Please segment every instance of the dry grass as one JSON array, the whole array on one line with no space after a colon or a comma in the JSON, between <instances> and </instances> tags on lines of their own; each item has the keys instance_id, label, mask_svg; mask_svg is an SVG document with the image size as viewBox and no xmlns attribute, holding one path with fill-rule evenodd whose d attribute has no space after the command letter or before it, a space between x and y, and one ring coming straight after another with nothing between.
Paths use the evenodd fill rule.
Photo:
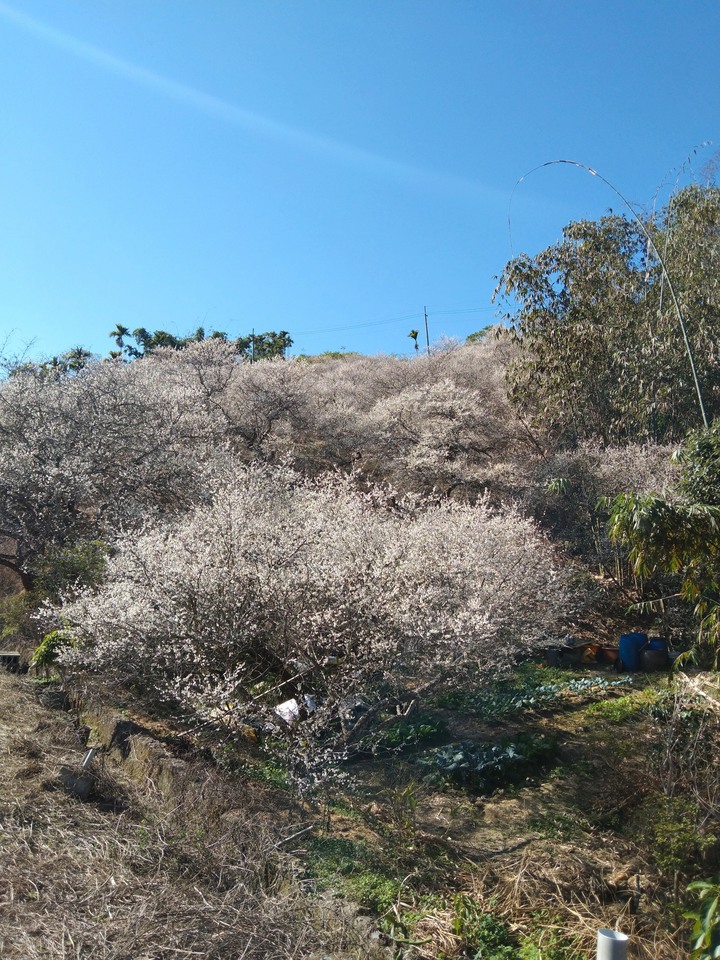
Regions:
<instances>
[{"instance_id":1,"label":"dry grass","mask_svg":"<svg viewBox=\"0 0 720 960\"><path fill-rule=\"evenodd\" d=\"M487 865L465 878L464 888L482 910L504 922L515 938L527 937L542 948L543 941L552 941L554 934L572 944L572 956L580 958L594 957L598 928L620 929L631 938L634 960L676 960L684 954L682 931L668 932L667 917L654 902L654 892L644 877L637 873L638 865L629 863L626 870L611 874L602 860L592 860L568 846L561 854L543 855L534 850L513 858L505 858L499 866ZM430 913L415 925L413 935L419 941L424 941L417 956L429 960L442 954L448 957L462 956L462 939L452 931L456 912L449 906ZM636 876L640 880L642 893L636 901Z\"/></svg>"},{"instance_id":2,"label":"dry grass","mask_svg":"<svg viewBox=\"0 0 720 960\"><path fill-rule=\"evenodd\" d=\"M133 958L180 957L225 958L273 958L306 957L318 949L335 954L360 947L358 933L327 905L309 899L291 873L271 858L269 844L258 837L253 848L246 846L244 864L228 858L221 875L210 878L189 854L184 864L162 833L149 837L144 828L118 820L116 833L92 816L65 815L43 818L37 809L28 813L16 807L2 809L3 872L0 881L0 907L3 917L0 952L6 958ZM228 849L236 838L228 838Z\"/></svg>"},{"instance_id":3,"label":"dry grass","mask_svg":"<svg viewBox=\"0 0 720 960\"><path fill-rule=\"evenodd\" d=\"M5 675L0 676L0 750L4 775L0 792L0 955L8 960L140 960L193 957L205 960L267 960L321 956L357 958L372 956L365 929L330 901L312 897L297 874L294 862L276 850L277 838L259 819L236 807L225 786L213 774L188 779L188 791L170 806L158 796L150 804L145 791L133 791L132 785L118 783L111 772L97 769L97 792L106 800L82 802L60 789L58 773L61 763L77 763L83 748L68 716L47 712L22 682ZM122 793L124 813L118 814L109 799L113 793Z\"/></svg>"},{"instance_id":4,"label":"dry grass","mask_svg":"<svg viewBox=\"0 0 720 960\"><path fill-rule=\"evenodd\" d=\"M370 926L333 898L317 898L281 839L306 825L309 813L283 793L252 782L229 784L219 773L191 760L192 752L160 762L162 744L141 732L129 735L121 764L96 764L94 797L84 804L60 790L59 767L78 764L85 749L68 714L44 708L22 679L0 674L0 756L4 776L0 784L0 955L15 960L152 960L163 957L201 957L210 960L388 957L379 943L367 941ZM630 837L592 825L581 813L599 817L641 794L648 776L644 727L635 723L632 750L619 751L578 711L560 716L568 771L586 756L592 757L594 774L584 777L570 772L541 785L474 803L458 793L421 795L412 837L422 877L436 889L436 906L412 927L416 960L464 956L467 944L459 933L453 895L470 897L480 910L502 921L520 942L527 936L542 950L562 938L573 960L593 956L598 927L618 927L631 936L633 960L674 960L683 955L682 931L668 929L667 891ZM366 823L355 815L344 825L368 847L387 845L393 825L379 806ZM425 894L406 884L395 907L399 928ZM173 781L170 791L161 782L169 763ZM613 758L613 779L604 765L608 750ZM440 842L448 862L436 863Z\"/></svg>"}]
</instances>

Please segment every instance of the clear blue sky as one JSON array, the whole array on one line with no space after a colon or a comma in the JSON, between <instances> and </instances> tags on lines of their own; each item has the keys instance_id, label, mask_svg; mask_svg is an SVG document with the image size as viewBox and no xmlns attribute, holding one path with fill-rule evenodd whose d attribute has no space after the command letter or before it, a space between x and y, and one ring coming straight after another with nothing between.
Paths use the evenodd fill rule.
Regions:
<instances>
[{"instance_id":1,"label":"clear blue sky","mask_svg":"<svg viewBox=\"0 0 720 960\"><path fill-rule=\"evenodd\" d=\"M0 341L16 352L31 341L31 356L49 356L77 345L105 355L112 345L107 333L118 323L187 335L199 325L231 334L287 329L295 340L294 353L341 349L408 353L410 328L421 328L423 305L428 307L431 338L466 335L495 320L491 299L495 277L511 254L507 217L512 195L512 250L532 253L554 241L567 221L601 214L619 202L600 182L578 169L556 166L536 171L512 193L518 178L549 159L568 157L595 167L635 202L649 205L660 183L705 139L717 141L694 159L698 172L720 144L720 2L662 0L282 0L0 0Z\"/></svg>"}]
</instances>

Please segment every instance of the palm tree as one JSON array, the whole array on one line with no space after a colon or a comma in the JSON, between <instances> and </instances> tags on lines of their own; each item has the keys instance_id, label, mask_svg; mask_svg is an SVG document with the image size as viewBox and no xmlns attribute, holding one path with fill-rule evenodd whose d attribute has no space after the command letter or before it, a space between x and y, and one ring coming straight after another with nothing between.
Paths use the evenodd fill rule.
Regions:
<instances>
[{"instance_id":1,"label":"palm tree","mask_svg":"<svg viewBox=\"0 0 720 960\"><path fill-rule=\"evenodd\" d=\"M109 336L114 339L118 347L122 351L124 348L124 338L130 336L130 329L118 323L115 329L109 333Z\"/></svg>"},{"instance_id":2,"label":"palm tree","mask_svg":"<svg viewBox=\"0 0 720 960\"><path fill-rule=\"evenodd\" d=\"M83 348L78 346L69 351L63 356L68 372L76 373L83 369L91 358L92 354Z\"/></svg>"}]
</instances>

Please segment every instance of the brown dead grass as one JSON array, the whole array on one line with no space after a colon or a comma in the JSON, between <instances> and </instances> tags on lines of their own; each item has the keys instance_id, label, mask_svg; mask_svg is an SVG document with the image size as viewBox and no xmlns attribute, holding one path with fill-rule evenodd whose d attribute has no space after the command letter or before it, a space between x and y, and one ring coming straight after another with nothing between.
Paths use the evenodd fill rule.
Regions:
<instances>
[{"instance_id":1,"label":"brown dead grass","mask_svg":"<svg viewBox=\"0 0 720 960\"><path fill-rule=\"evenodd\" d=\"M559 737L558 773L538 783L497 791L490 797L474 797L462 791L434 791L417 783L412 829L405 828L406 842L412 843L419 867L441 847L456 866L447 870L438 901L411 927L417 958L465 957L463 939L455 933L457 917L452 900L458 893L472 898L481 909L503 921L518 940L528 937L541 948L556 935L572 945L573 959L594 956L598 928L620 929L631 937L633 960L674 960L685 955L686 925L667 908L673 898L671 878L662 878L629 831L616 831L608 823L627 818L649 792L660 788L648 762L653 736L651 721L634 718L631 739L626 728L614 728L584 712L591 700L584 698L551 716L537 715L529 722L535 731ZM373 764L363 773L374 786L370 822L384 820L386 831L393 826L384 797L413 783L413 765ZM446 714L452 736L491 741L529 727L516 722L490 727L475 718ZM406 888L394 912L400 926L404 915L422 910L424 890L415 897ZM368 843L372 836L356 826L354 835Z\"/></svg>"},{"instance_id":2,"label":"brown dead grass","mask_svg":"<svg viewBox=\"0 0 720 960\"><path fill-rule=\"evenodd\" d=\"M628 847L614 849L605 845L592 851L578 849L575 843L543 854L536 850L526 850L519 857L506 859L501 865L486 867L473 877L470 890L479 903L490 905L497 914L505 919L515 932L527 935L537 926L538 910L545 913L544 925L566 936L571 936L580 955L592 956L599 928L620 929L630 936L635 957L639 960L676 960L682 953L681 940L668 931L662 909L654 899L653 883L643 862L623 861L623 855L637 853ZM635 898L636 889L641 891L639 905Z\"/></svg>"},{"instance_id":3,"label":"brown dead grass","mask_svg":"<svg viewBox=\"0 0 720 960\"><path fill-rule=\"evenodd\" d=\"M231 788L220 774L193 760L193 751L169 753L175 780L171 798L161 787L155 754L162 744L143 733L130 735L122 764L95 763L95 798L85 804L59 790L58 768L79 763L85 748L70 715L44 707L24 680L0 673L0 756L4 774L0 788L0 850L4 868L0 876L0 955L15 960L84 960L153 960L160 957L247 958L358 958L384 955L381 945L367 941L368 930L336 900L313 896L298 859L283 855L278 845L309 813L267 786L235 782ZM596 825L599 819L635 802L647 785L646 730L637 727L633 749L614 749L577 705L553 717L535 716L532 723L560 734L564 773L541 783L481 798L418 786L411 818L401 824L391 801L414 775L389 763L358 764L354 769L370 786L371 803L360 800L354 816L329 815L328 834L359 841L369 848L407 847L397 861L409 875L394 909L400 923L404 910L417 910L431 886L439 896L412 930L417 960L463 955L463 942L454 931L453 895L468 895L485 911L501 919L518 938L530 935L541 947L555 932L574 943L577 958L592 956L598 927L618 927L630 935L634 960L674 960L683 955L682 931L667 928L667 892L633 841ZM158 723L153 733L169 742L175 731ZM578 764L592 760L594 774L573 772ZM505 727L485 730L489 737L508 734ZM150 729L145 717L132 715L134 724ZM569 811L577 812L575 822L564 823ZM422 875L425 887L413 886Z\"/></svg>"},{"instance_id":4,"label":"brown dead grass","mask_svg":"<svg viewBox=\"0 0 720 960\"><path fill-rule=\"evenodd\" d=\"M158 958L200 957L206 960L319 957L358 958L382 954L367 941L367 932L330 901L311 897L298 877L295 863L276 849L278 836L264 823L235 805L225 786L213 773L188 778L188 792L169 804L159 796L149 803L148 792L118 781L113 771L95 769L98 797L85 803L59 789L59 766L79 764L84 748L69 715L45 709L23 680L0 673L0 755L3 773L0 789L0 916L0 955L11 960L151 960ZM123 796L122 814L111 801L112 788Z\"/></svg>"}]
</instances>

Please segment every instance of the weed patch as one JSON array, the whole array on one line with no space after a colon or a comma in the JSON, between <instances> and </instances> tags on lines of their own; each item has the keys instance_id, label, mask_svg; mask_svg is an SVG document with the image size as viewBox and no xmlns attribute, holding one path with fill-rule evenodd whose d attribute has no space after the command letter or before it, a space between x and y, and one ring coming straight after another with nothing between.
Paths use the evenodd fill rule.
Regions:
<instances>
[{"instance_id":1,"label":"weed patch","mask_svg":"<svg viewBox=\"0 0 720 960\"><path fill-rule=\"evenodd\" d=\"M343 838L321 837L313 840L308 847L307 867L320 888L338 890L378 914L386 913L397 900L401 885L393 869L384 870L377 851L361 842Z\"/></svg>"},{"instance_id":2,"label":"weed patch","mask_svg":"<svg viewBox=\"0 0 720 960\"><path fill-rule=\"evenodd\" d=\"M453 917L450 931L458 938L460 947L466 955L484 960L517 960L517 948L507 927L492 914L484 912L479 904L472 898L466 895L458 895L453 900Z\"/></svg>"},{"instance_id":3,"label":"weed patch","mask_svg":"<svg viewBox=\"0 0 720 960\"><path fill-rule=\"evenodd\" d=\"M549 916L546 911L539 911L532 916L533 927L532 932L521 941L518 960L585 960L587 953L579 948L575 940L564 935L561 931L563 926L561 918Z\"/></svg>"},{"instance_id":4,"label":"weed patch","mask_svg":"<svg viewBox=\"0 0 720 960\"><path fill-rule=\"evenodd\" d=\"M649 716L658 700L660 695L658 691L651 687L641 691L635 691L615 699L602 700L592 704L587 708L586 715L590 718L614 725L620 725L642 717Z\"/></svg>"},{"instance_id":5,"label":"weed patch","mask_svg":"<svg viewBox=\"0 0 720 960\"><path fill-rule=\"evenodd\" d=\"M440 737L445 731L446 725L442 719L433 717L426 713L419 713L409 718L401 720L397 723L378 731L370 741L370 748L373 753L386 752L400 752L418 747Z\"/></svg>"},{"instance_id":6,"label":"weed patch","mask_svg":"<svg viewBox=\"0 0 720 960\"><path fill-rule=\"evenodd\" d=\"M570 841L575 840L591 831L591 827L587 820L578 814L556 813L533 817L529 821L529 826L541 834L544 838L563 841Z\"/></svg>"},{"instance_id":7,"label":"weed patch","mask_svg":"<svg viewBox=\"0 0 720 960\"><path fill-rule=\"evenodd\" d=\"M661 795L655 795L644 802L637 810L631 824L639 840L648 848L659 868L667 876L678 874L690 876L696 871L698 858L715 846L718 841L716 836L702 830L699 825L701 818L698 802L682 796L668 797Z\"/></svg>"}]
</instances>

